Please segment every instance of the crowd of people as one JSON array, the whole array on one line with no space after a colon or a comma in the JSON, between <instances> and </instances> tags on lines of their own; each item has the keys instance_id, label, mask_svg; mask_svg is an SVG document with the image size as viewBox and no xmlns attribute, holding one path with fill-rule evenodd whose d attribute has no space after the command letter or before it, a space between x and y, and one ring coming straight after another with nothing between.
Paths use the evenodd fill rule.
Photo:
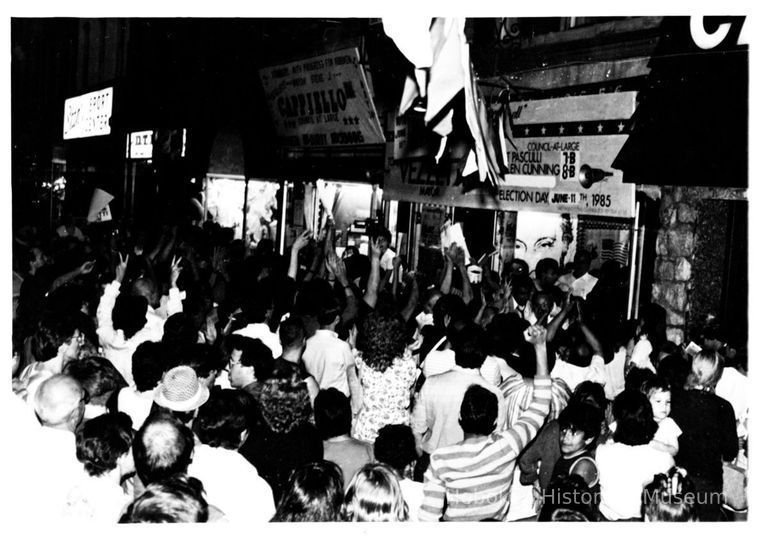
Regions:
<instances>
[{"instance_id":1,"label":"crowd of people","mask_svg":"<svg viewBox=\"0 0 768 537\"><path fill-rule=\"evenodd\" d=\"M371 521L686 521L731 519L743 507L724 476L724 465L747 460L746 362L742 348L727 342L714 324L684 349L666 339L666 312L652 303L642 305L638 319L626 320L626 273L616 261L603 262L598 273L590 273L591 255L580 250L567 266L546 257L533 268L514 258L497 272L484 262L479 283L470 280L464 251L452 243L435 282L412 270L390 249L391 235L384 227L372 230L365 255L340 243L332 222L313 239L307 231L296 237L287 255L279 255L268 238L252 247L235 238L232 231L207 221L145 230L129 226L61 226L52 238L30 232L15 237L15 275L21 283L14 307L13 393L9 397L14 465L36 471L11 480L15 515L36 519L133 523L164 522Z\"/></svg>"}]
</instances>

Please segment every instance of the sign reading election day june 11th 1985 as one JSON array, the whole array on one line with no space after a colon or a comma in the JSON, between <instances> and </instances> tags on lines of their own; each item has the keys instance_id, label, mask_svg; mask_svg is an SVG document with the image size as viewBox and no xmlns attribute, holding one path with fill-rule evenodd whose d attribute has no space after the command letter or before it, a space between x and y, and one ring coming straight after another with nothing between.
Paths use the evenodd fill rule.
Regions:
<instances>
[{"instance_id":1,"label":"sign reading election day june 11th 1985","mask_svg":"<svg viewBox=\"0 0 768 537\"><path fill-rule=\"evenodd\" d=\"M529 210L547 212L596 215L629 218L634 212L634 185L622 183L622 171L611 168L612 163L628 136L628 124L635 107L636 92L619 92L516 102L508 103L513 121L511 132L505 132L506 165L509 171L504 176L494 197L477 190L462 193L461 161L447 150L443 158L457 160L437 167L418 151L398 150L413 147L407 123L398 118L395 133L394 162L385 180L384 197L390 199L433 204L512 211ZM579 183L579 170L585 165L611 174L587 189Z\"/></svg>"},{"instance_id":2,"label":"sign reading election day june 11th 1985","mask_svg":"<svg viewBox=\"0 0 768 537\"><path fill-rule=\"evenodd\" d=\"M384 135L376 113L366 77L356 48L351 48L286 64L260 69L259 74L281 144L294 147L321 147L384 143Z\"/></svg>"}]
</instances>

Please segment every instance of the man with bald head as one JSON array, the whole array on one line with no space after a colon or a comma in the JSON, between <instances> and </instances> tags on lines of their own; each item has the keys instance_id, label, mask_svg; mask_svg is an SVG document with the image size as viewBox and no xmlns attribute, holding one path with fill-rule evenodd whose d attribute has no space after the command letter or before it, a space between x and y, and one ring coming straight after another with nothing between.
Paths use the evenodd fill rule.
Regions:
<instances>
[{"instance_id":1,"label":"man with bald head","mask_svg":"<svg viewBox=\"0 0 768 537\"><path fill-rule=\"evenodd\" d=\"M36 390L32 402L35 413L42 427L15 439L24 450L20 459L13 463L24 469L19 478L7 488L12 491L18 502L16 510L20 516L26 510L34 510L34 516L56 519L62 515L72 483L82 475L83 467L76 457L75 431L82 420L88 395L75 379L67 375L57 374L43 381Z\"/></svg>"},{"instance_id":2,"label":"man with bald head","mask_svg":"<svg viewBox=\"0 0 768 537\"><path fill-rule=\"evenodd\" d=\"M44 428L73 434L82 420L86 402L86 393L82 387L74 378L62 374L58 374L51 377L39 385L34 397L34 408L39 420ZM74 438L71 438L72 447L74 450Z\"/></svg>"}]
</instances>

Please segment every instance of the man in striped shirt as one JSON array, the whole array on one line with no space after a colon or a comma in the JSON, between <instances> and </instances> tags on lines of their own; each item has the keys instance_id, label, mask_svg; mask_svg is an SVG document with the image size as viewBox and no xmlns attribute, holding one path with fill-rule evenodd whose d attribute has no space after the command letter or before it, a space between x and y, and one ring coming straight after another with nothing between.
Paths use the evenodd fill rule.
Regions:
<instances>
[{"instance_id":1,"label":"man in striped shirt","mask_svg":"<svg viewBox=\"0 0 768 537\"><path fill-rule=\"evenodd\" d=\"M454 445L439 448L432 453L430 464L424 479L424 500L418 518L423 521L464 521L503 520L509 507L509 494L516 458L525 446L532 440L547 416L552 395L552 384L549 375L546 352L546 330L539 326L531 326L525 333L526 340L534 345L536 353L536 371L532 403L509 430L493 433L498 415L497 396L479 385L472 385L467 390L460 409L460 424L464 432L464 440Z\"/></svg>"}]
</instances>

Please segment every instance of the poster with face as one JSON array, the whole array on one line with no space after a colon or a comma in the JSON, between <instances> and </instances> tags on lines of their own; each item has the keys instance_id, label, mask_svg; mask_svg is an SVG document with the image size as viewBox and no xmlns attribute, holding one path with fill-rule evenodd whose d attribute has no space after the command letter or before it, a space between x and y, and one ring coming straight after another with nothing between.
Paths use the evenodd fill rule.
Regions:
<instances>
[{"instance_id":1,"label":"poster with face","mask_svg":"<svg viewBox=\"0 0 768 537\"><path fill-rule=\"evenodd\" d=\"M527 263L532 277L537 264L541 259L548 258L554 259L562 266L573 259L575 253L576 245L574 238L577 230L577 218L573 215L566 215L529 211L522 211L515 213L504 213L500 241L500 252L502 264L514 258L523 260Z\"/></svg>"}]
</instances>

